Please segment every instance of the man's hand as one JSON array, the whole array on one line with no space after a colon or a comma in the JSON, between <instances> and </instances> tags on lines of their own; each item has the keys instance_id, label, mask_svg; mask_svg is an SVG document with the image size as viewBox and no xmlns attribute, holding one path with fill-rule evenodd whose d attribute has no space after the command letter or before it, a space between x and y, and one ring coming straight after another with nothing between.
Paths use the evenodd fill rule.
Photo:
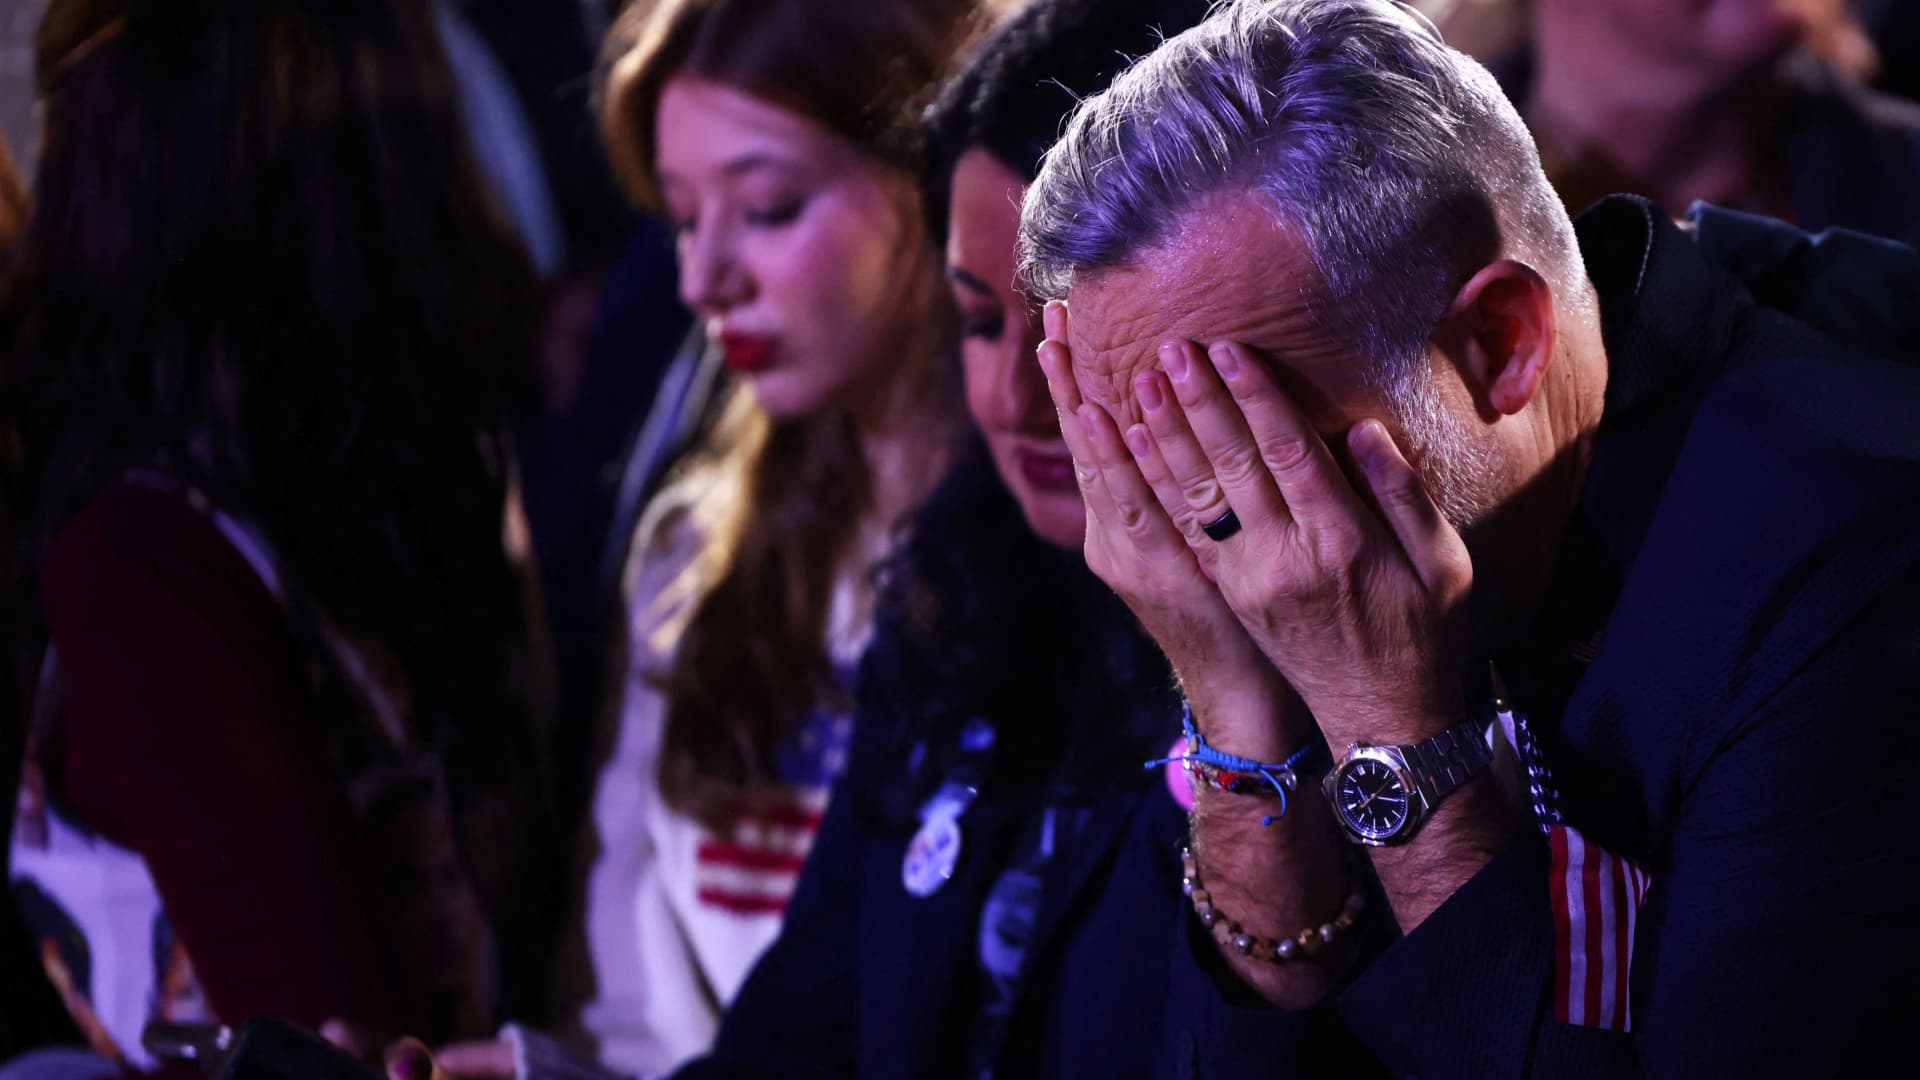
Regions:
<instances>
[{"instance_id":1,"label":"man's hand","mask_svg":"<svg viewBox=\"0 0 1920 1080\"><path fill-rule=\"evenodd\" d=\"M1214 345L1211 364L1191 342L1169 342L1160 353L1165 372L1149 371L1134 379L1145 422L1126 434L1143 470L1174 477L1170 511L1208 522L1232 510L1242 525L1237 535L1215 542L1197 530L1186 533L1189 545L1264 654L1297 690L1337 752L1350 742L1411 743L1438 733L1463 720L1465 610L1473 572L1464 542L1428 496L1421 480L1378 420L1361 421L1345 436L1359 475L1359 489L1343 473L1333 454L1262 363L1237 344Z\"/></svg>"},{"instance_id":2,"label":"man's hand","mask_svg":"<svg viewBox=\"0 0 1920 1080\"><path fill-rule=\"evenodd\" d=\"M1196 721L1210 743L1240 756L1281 762L1311 738L1311 726L1274 668L1245 631L1193 554L1183 533L1199 534L1199 525L1184 508L1169 515L1155 489L1173 490L1173 480L1149 460L1144 469L1131 458L1107 412L1082 400L1069 363L1066 310L1056 303L1045 312L1048 336L1039 354L1087 502L1087 564L1122 597L1179 673ZM1288 937L1337 915L1349 887L1343 849L1321 799L1304 788L1272 828L1261 824L1274 805L1262 799L1201 788L1195 791L1194 834L1203 877L1219 909L1264 938ZM1320 963L1279 966L1222 949L1222 956L1240 977L1274 1005L1301 1008L1322 999L1338 975L1341 956L1327 956Z\"/></svg>"},{"instance_id":3,"label":"man's hand","mask_svg":"<svg viewBox=\"0 0 1920 1080\"><path fill-rule=\"evenodd\" d=\"M1045 312L1048 339L1038 352L1087 507L1085 556L1088 567L1120 596L1167 656L1208 739L1243 757L1278 762L1298 748L1311 730L1298 718L1286 721L1286 689L1278 673L1255 644L1190 551L1182 530L1199 528L1189 521L1176 525L1155 496L1152 484L1169 482L1134 464L1107 412L1082 399L1071 372L1065 306L1054 303Z\"/></svg>"},{"instance_id":4,"label":"man's hand","mask_svg":"<svg viewBox=\"0 0 1920 1080\"><path fill-rule=\"evenodd\" d=\"M1337 754L1351 743L1411 744L1438 734L1465 719L1464 658L1472 567L1464 542L1428 496L1421 480L1378 420L1363 420L1345 434L1360 483L1349 482L1328 447L1261 362L1237 343L1215 344L1207 357L1189 342L1169 342L1160 353L1165 372L1145 371L1133 383L1146 420L1126 434L1143 471L1175 478L1154 489L1169 511L1212 522L1231 509L1240 520L1240 532L1219 542L1189 530L1187 541L1253 639L1300 695ZM1449 796L1408 845L1374 851L1374 862L1403 931L1410 931L1490 860L1510 838L1512 819L1495 788L1481 777Z\"/></svg>"}]
</instances>

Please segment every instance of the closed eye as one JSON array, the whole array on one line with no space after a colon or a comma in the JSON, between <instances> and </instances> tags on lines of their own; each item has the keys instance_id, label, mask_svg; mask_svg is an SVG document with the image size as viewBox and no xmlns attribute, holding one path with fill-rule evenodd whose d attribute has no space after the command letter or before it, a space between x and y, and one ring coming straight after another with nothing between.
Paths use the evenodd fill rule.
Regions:
<instances>
[{"instance_id":1,"label":"closed eye","mask_svg":"<svg viewBox=\"0 0 1920 1080\"><path fill-rule=\"evenodd\" d=\"M999 313L991 315L964 319L962 325L962 337L969 340L998 341L1005 333L1005 320Z\"/></svg>"},{"instance_id":2,"label":"closed eye","mask_svg":"<svg viewBox=\"0 0 1920 1080\"><path fill-rule=\"evenodd\" d=\"M798 218L807 203L805 199L792 199L781 201L761 209L748 210L744 215L745 219L750 225L761 228L778 228L790 224Z\"/></svg>"}]
</instances>

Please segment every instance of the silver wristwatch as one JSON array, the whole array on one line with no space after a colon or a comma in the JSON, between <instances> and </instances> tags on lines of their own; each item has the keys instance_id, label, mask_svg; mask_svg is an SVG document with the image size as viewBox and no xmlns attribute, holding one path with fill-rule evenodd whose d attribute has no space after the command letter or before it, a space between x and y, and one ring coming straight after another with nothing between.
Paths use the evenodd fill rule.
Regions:
<instances>
[{"instance_id":1,"label":"silver wristwatch","mask_svg":"<svg viewBox=\"0 0 1920 1080\"><path fill-rule=\"evenodd\" d=\"M1402 746L1351 745L1325 778L1322 787L1341 827L1351 841L1370 846L1401 844L1412 836L1441 800L1488 766L1492 759L1486 723L1470 720L1417 744Z\"/></svg>"}]
</instances>

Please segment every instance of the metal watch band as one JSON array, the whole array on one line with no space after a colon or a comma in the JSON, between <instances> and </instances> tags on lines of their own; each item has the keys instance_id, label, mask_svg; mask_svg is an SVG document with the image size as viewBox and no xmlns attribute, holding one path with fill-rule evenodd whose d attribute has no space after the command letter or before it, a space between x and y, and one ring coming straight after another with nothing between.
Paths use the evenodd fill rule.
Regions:
<instances>
[{"instance_id":1,"label":"metal watch band","mask_svg":"<svg viewBox=\"0 0 1920 1080\"><path fill-rule=\"evenodd\" d=\"M1485 737L1485 726L1476 720L1469 720L1415 745L1404 748L1405 757L1430 809L1492 762L1492 753Z\"/></svg>"}]
</instances>

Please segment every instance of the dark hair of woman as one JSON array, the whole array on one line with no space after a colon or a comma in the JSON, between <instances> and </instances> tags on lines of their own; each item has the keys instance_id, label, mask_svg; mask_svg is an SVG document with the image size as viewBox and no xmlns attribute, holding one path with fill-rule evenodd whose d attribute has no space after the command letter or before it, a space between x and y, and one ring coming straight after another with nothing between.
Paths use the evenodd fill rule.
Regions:
<instances>
[{"instance_id":1,"label":"dark hair of woman","mask_svg":"<svg viewBox=\"0 0 1920 1080\"><path fill-rule=\"evenodd\" d=\"M916 813L962 756L962 730L977 717L987 719L997 731L984 778L998 787L1035 792L1049 784L1088 789L1141 773L1140 764L1167 745L1177 700L1166 664L1117 598L1086 569L1079 552L1057 549L1033 533L982 444L975 442L915 516L909 541L884 564L875 636L863 658L860 677L860 723L885 725L883 781L857 788L864 814L887 829L910 829Z\"/></svg>"},{"instance_id":2,"label":"dark hair of woman","mask_svg":"<svg viewBox=\"0 0 1920 1080\"><path fill-rule=\"evenodd\" d=\"M1197 24L1208 12L1213 0L1064 0L1028 4L1006 20L972 52L962 72L947 84L928 116L927 204L936 232L944 236L952 173L959 157L970 148L985 149L1016 173L1032 178L1078 102L1102 91L1135 60L1156 48L1165 38Z\"/></svg>"},{"instance_id":3,"label":"dark hair of woman","mask_svg":"<svg viewBox=\"0 0 1920 1080\"><path fill-rule=\"evenodd\" d=\"M1080 552L1056 549L1034 534L977 441L914 518L911 539L885 566L876 634L861 671L862 721L891 724L888 776L898 778L867 793L867 812L896 827L907 825L957 755L961 729L976 716L1002 721L988 766L996 783L1027 787L1051 784L1092 786L1134 773L1167 746L1177 699L1165 661L1117 598L1086 569ZM1200 21L1208 6L1200 0L1064 0L1027 6L984 41L929 114L928 204L937 233L944 233L951 172L966 150L981 148L1030 177L1077 101L1104 88L1129 62L1158 45L1161 25L1171 34Z\"/></svg>"},{"instance_id":4,"label":"dark hair of woman","mask_svg":"<svg viewBox=\"0 0 1920 1080\"><path fill-rule=\"evenodd\" d=\"M660 530L690 520L701 530L702 552L670 592L700 598L660 683L668 704L659 779L666 802L718 830L759 793L774 748L810 705L842 697L826 648L826 627L836 572L849 556L872 493L851 419L839 415L775 422L737 385L721 408L715 427L668 485L666 512L651 512L636 543L645 552ZM608 42L601 95L604 133L616 170L638 202L658 208L654 124L662 89L677 74L711 79L812 119L915 180L920 173L922 111L972 30L973 0L664 0L628 9ZM928 361L915 401L952 393L942 364ZM947 308L932 272L925 318L939 320Z\"/></svg>"},{"instance_id":5,"label":"dark hair of woman","mask_svg":"<svg viewBox=\"0 0 1920 1080\"><path fill-rule=\"evenodd\" d=\"M35 610L36 571L55 535L89 502L134 469L158 469L202 490L224 511L256 522L277 555L283 576L348 638L369 645L403 675L415 731L446 760L450 780L492 786L526 766L526 609L502 542L511 415L530 404L536 295L527 261L497 214L470 158L428 0L54 0L35 41L44 126L31 215L6 274L0 400L19 442L4 459L13 522L5 609L11 682L29 694L46 633Z\"/></svg>"}]
</instances>

